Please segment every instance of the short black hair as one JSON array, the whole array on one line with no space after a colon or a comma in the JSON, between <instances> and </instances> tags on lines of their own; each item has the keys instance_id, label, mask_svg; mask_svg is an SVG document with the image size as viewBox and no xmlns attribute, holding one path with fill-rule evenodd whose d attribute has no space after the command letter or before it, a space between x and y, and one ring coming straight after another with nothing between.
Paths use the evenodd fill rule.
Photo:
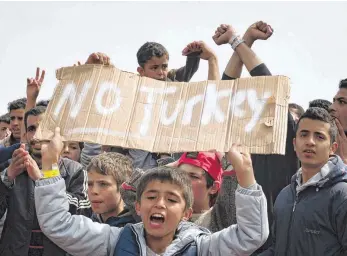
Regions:
<instances>
[{"instance_id":1,"label":"short black hair","mask_svg":"<svg viewBox=\"0 0 347 256\"><path fill-rule=\"evenodd\" d=\"M25 129L27 132L27 122L28 116L32 115L34 116L38 116L42 114L46 111L46 107L44 106L37 106L33 108L26 112L24 117Z\"/></svg>"},{"instance_id":2,"label":"short black hair","mask_svg":"<svg viewBox=\"0 0 347 256\"><path fill-rule=\"evenodd\" d=\"M339 82L339 89L340 89L342 88L347 89L347 78L342 80Z\"/></svg>"},{"instance_id":3,"label":"short black hair","mask_svg":"<svg viewBox=\"0 0 347 256\"><path fill-rule=\"evenodd\" d=\"M42 106L47 107L50 101L48 100L42 100L38 102L37 102L36 106Z\"/></svg>"},{"instance_id":4,"label":"short black hair","mask_svg":"<svg viewBox=\"0 0 347 256\"><path fill-rule=\"evenodd\" d=\"M8 103L8 112L9 112L13 110L21 109L25 109L27 100L26 98L22 98L18 99Z\"/></svg>"},{"instance_id":5,"label":"short black hair","mask_svg":"<svg viewBox=\"0 0 347 256\"><path fill-rule=\"evenodd\" d=\"M299 118L304 114L305 110L299 105L295 103L289 103L289 109L296 109L297 111L298 116L299 114Z\"/></svg>"},{"instance_id":6,"label":"short black hair","mask_svg":"<svg viewBox=\"0 0 347 256\"><path fill-rule=\"evenodd\" d=\"M8 112L7 114L5 114L1 116L0 117L0 122L1 122L5 123L10 124L10 116Z\"/></svg>"},{"instance_id":7,"label":"short black hair","mask_svg":"<svg viewBox=\"0 0 347 256\"><path fill-rule=\"evenodd\" d=\"M162 45L158 43L154 42L146 42L145 44L141 46L137 53L137 60L139 65L143 68L146 62L152 58L153 57L157 57L159 58L165 55L166 55L169 60L169 55L167 49Z\"/></svg>"},{"instance_id":8,"label":"short black hair","mask_svg":"<svg viewBox=\"0 0 347 256\"><path fill-rule=\"evenodd\" d=\"M314 107L319 107L324 109L328 111L329 113L329 108L332 103L330 101L323 99L316 99L314 100L309 102L309 108Z\"/></svg>"},{"instance_id":9,"label":"short black hair","mask_svg":"<svg viewBox=\"0 0 347 256\"><path fill-rule=\"evenodd\" d=\"M302 115L297 124L295 134L297 134L298 128L300 123L302 119L308 119L321 121L330 124L329 132L330 138L332 143L336 141L337 133L337 128L335 123L328 111L323 108L315 107L311 107L313 108L308 108L304 114Z\"/></svg>"},{"instance_id":10,"label":"short black hair","mask_svg":"<svg viewBox=\"0 0 347 256\"><path fill-rule=\"evenodd\" d=\"M185 210L192 208L194 199L192 190L191 181L187 173L179 168L174 168L165 166L161 166L146 171L142 176L139 181L136 191L136 200L140 203L142 195L146 188L149 183L153 181L168 182L176 185L180 187L182 191L183 197L185 201Z\"/></svg>"}]
</instances>

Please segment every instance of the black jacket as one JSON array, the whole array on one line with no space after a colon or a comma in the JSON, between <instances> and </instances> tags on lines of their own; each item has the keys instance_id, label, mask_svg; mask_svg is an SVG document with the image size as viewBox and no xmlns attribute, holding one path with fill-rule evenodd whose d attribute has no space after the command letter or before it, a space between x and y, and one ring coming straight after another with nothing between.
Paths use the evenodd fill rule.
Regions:
<instances>
[{"instance_id":1,"label":"black jacket","mask_svg":"<svg viewBox=\"0 0 347 256\"><path fill-rule=\"evenodd\" d=\"M14 186L10 189L5 186L0 179L0 216L2 216L7 209L7 215L0 242L0 256L32 256L36 255L53 256L62 256L66 253L44 236L40 229L37 218L35 209L34 192L35 185L26 172L24 172L16 177ZM91 212L90 203L87 196L87 178L86 173L80 164L74 161L67 159L61 159L59 166L61 175L65 180L67 191L67 195L70 205L69 212L73 214L82 214L91 217Z\"/></svg>"},{"instance_id":2,"label":"black jacket","mask_svg":"<svg viewBox=\"0 0 347 256\"><path fill-rule=\"evenodd\" d=\"M283 189L278 196L274 208L273 241L271 248L259 255L264 256L274 255L279 256L333 256L347 255L347 179L346 166L339 157L335 156L330 158L328 167L330 171L326 177L302 190L297 193L297 174L294 175L290 185Z\"/></svg>"}]
</instances>

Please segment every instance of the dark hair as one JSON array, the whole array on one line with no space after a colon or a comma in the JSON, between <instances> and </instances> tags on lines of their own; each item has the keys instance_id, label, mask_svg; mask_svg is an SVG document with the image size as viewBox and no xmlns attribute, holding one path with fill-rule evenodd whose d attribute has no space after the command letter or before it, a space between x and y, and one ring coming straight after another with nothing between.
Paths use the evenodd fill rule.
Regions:
<instances>
[{"instance_id":1,"label":"dark hair","mask_svg":"<svg viewBox=\"0 0 347 256\"><path fill-rule=\"evenodd\" d=\"M86 167L88 173L93 169L99 173L103 175L110 175L115 179L117 186L118 191L122 183L129 179L132 173L133 169L132 161L128 157L118 153L112 152L106 152L96 156L92 158L90 164Z\"/></svg>"},{"instance_id":2,"label":"dark hair","mask_svg":"<svg viewBox=\"0 0 347 256\"><path fill-rule=\"evenodd\" d=\"M13 110L21 109L25 109L27 100L26 98L21 98L16 100L15 100L9 103L8 104L8 112L12 111Z\"/></svg>"},{"instance_id":3,"label":"dark hair","mask_svg":"<svg viewBox=\"0 0 347 256\"><path fill-rule=\"evenodd\" d=\"M137 60L139 65L143 68L146 62L152 58L153 57L157 57L159 58L163 56L164 55L166 55L169 60L169 56L168 52L164 46L158 43L154 42L146 42L145 44L141 46L137 53Z\"/></svg>"},{"instance_id":4,"label":"dark hair","mask_svg":"<svg viewBox=\"0 0 347 256\"><path fill-rule=\"evenodd\" d=\"M311 107L313 108L308 108L306 111L299 120L296 126L296 130L295 132L297 135L298 128L300 123L302 119L308 119L321 121L330 124L329 132L330 138L332 143L336 141L337 133L337 128L335 123L328 111L323 108L315 107Z\"/></svg>"},{"instance_id":5,"label":"dark hair","mask_svg":"<svg viewBox=\"0 0 347 256\"><path fill-rule=\"evenodd\" d=\"M25 129L27 132L27 122L28 116L32 115L34 116L38 116L42 114L46 111L46 107L42 106L37 106L33 108L26 112L24 117Z\"/></svg>"},{"instance_id":6,"label":"dark hair","mask_svg":"<svg viewBox=\"0 0 347 256\"><path fill-rule=\"evenodd\" d=\"M329 113L329 108L332 103L330 101L323 99L316 99L314 100L309 102L309 108L313 107L317 107L322 108L328 111Z\"/></svg>"},{"instance_id":7,"label":"dark hair","mask_svg":"<svg viewBox=\"0 0 347 256\"><path fill-rule=\"evenodd\" d=\"M149 183L153 181L168 182L175 185L179 186L182 191L183 197L185 201L185 209L191 208L193 204L193 194L191 185L191 181L187 173L182 170L178 168L174 168L165 166L159 166L161 167L154 168L146 171L142 176L137 187L136 194L136 198L137 202L141 202L141 197L146 188Z\"/></svg>"},{"instance_id":8,"label":"dark hair","mask_svg":"<svg viewBox=\"0 0 347 256\"><path fill-rule=\"evenodd\" d=\"M5 114L1 116L0 117L0 122L4 122L5 123L10 124L10 116L8 112L7 114Z\"/></svg>"},{"instance_id":9,"label":"dark hair","mask_svg":"<svg viewBox=\"0 0 347 256\"><path fill-rule=\"evenodd\" d=\"M340 81L339 84L339 89L343 88L346 89L347 89L347 79L344 79Z\"/></svg>"},{"instance_id":10,"label":"dark hair","mask_svg":"<svg viewBox=\"0 0 347 256\"><path fill-rule=\"evenodd\" d=\"M298 113L299 118L304 114L305 110L299 105L295 103L290 103L289 105L289 109L296 109L297 111L297 115Z\"/></svg>"},{"instance_id":11,"label":"dark hair","mask_svg":"<svg viewBox=\"0 0 347 256\"><path fill-rule=\"evenodd\" d=\"M38 102L37 101L36 106L42 106L47 107L50 101L48 100L42 100Z\"/></svg>"}]
</instances>

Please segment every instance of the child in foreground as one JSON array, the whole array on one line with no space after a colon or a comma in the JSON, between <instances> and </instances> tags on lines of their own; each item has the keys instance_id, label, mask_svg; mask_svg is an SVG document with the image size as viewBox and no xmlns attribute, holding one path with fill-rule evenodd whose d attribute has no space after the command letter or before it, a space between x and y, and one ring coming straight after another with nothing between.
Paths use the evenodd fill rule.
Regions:
<instances>
[{"instance_id":1,"label":"child in foreground","mask_svg":"<svg viewBox=\"0 0 347 256\"><path fill-rule=\"evenodd\" d=\"M48 179L42 179L42 171L34 168L28 168L28 173L31 178L36 181L35 197L37 215L42 230L48 238L69 253L76 256L95 255L205 255L249 255L262 245L266 240L269 233L267 215L267 203L261 187L256 183L249 154L239 152L235 144L228 153L229 161L233 162L239 184L236 194L236 202L238 223L213 234L207 230L187 221L192 213L193 196L190 179L186 173L178 168L164 167L159 167L149 171L142 177L137 188L137 196L136 209L143 222L136 224L130 224L123 228L112 227L106 224L96 223L84 216L71 215L68 211L68 203L65 190L65 183L59 175ZM43 173L56 167L62 145L59 128L57 128L54 137L50 143L42 146Z\"/></svg>"}]
</instances>

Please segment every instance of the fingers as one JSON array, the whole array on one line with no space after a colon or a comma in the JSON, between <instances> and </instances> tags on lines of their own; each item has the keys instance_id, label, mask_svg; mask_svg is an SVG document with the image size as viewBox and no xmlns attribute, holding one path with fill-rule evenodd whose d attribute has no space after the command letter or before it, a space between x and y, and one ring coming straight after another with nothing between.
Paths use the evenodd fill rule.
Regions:
<instances>
[{"instance_id":1,"label":"fingers","mask_svg":"<svg viewBox=\"0 0 347 256\"><path fill-rule=\"evenodd\" d=\"M37 66L35 79L38 80L39 80L40 68L38 67Z\"/></svg>"},{"instance_id":2,"label":"fingers","mask_svg":"<svg viewBox=\"0 0 347 256\"><path fill-rule=\"evenodd\" d=\"M41 76L39 82L42 83L43 83L45 76L45 70L42 70Z\"/></svg>"}]
</instances>

